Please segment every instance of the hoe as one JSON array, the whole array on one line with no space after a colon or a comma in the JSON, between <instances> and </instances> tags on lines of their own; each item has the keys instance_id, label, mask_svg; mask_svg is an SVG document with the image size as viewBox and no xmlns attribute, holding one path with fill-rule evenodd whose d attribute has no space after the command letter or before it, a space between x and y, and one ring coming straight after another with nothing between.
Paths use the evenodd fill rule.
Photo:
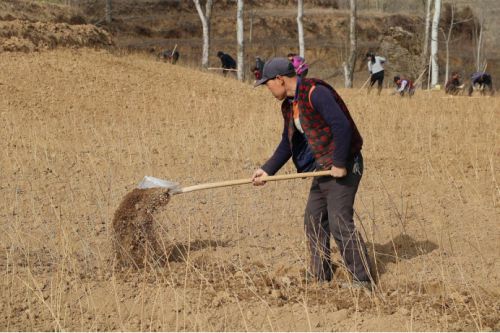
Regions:
<instances>
[{"instance_id":1,"label":"hoe","mask_svg":"<svg viewBox=\"0 0 500 333\"><path fill-rule=\"evenodd\" d=\"M168 190L168 194L172 195L196 191L215 188L234 186L252 183L252 179L249 178L225 181L201 184L185 187L181 187L179 183L161 179L149 176L145 176L138 186L139 189L160 188L164 188ZM264 181L276 181L300 178L305 178L321 176L331 176L331 171L316 171L314 172L298 173L274 176L260 177Z\"/></svg>"}]
</instances>

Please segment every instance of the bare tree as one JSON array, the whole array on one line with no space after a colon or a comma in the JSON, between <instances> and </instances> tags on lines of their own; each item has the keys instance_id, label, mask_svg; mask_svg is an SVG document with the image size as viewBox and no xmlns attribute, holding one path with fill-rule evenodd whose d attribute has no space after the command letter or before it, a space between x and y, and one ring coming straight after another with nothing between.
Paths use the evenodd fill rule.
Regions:
<instances>
[{"instance_id":1,"label":"bare tree","mask_svg":"<svg viewBox=\"0 0 500 333\"><path fill-rule=\"evenodd\" d=\"M425 67L428 61L429 55L429 34L430 30L431 14L431 8L432 0L426 0L426 6L425 23L424 40L423 44L422 59L422 67Z\"/></svg>"},{"instance_id":2,"label":"bare tree","mask_svg":"<svg viewBox=\"0 0 500 333\"><path fill-rule=\"evenodd\" d=\"M448 82L449 78L449 47L452 40L451 41L452 32L455 26L472 20L472 18L467 18L463 20L457 21L455 19L456 8L456 4L454 0L453 0L448 4L450 12L450 22L448 28L448 30L445 34L444 30L443 32L445 39L446 56L445 79L445 83Z\"/></svg>"},{"instance_id":3,"label":"bare tree","mask_svg":"<svg viewBox=\"0 0 500 333\"><path fill-rule=\"evenodd\" d=\"M438 36L439 26L441 7L441 0L435 0L434 13L432 22L431 39L431 86L434 87L438 84L439 73L438 58Z\"/></svg>"},{"instance_id":4,"label":"bare tree","mask_svg":"<svg viewBox=\"0 0 500 333\"><path fill-rule=\"evenodd\" d=\"M105 5L105 22L108 24L110 24L112 20L112 0L106 0Z\"/></svg>"},{"instance_id":5,"label":"bare tree","mask_svg":"<svg viewBox=\"0 0 500 333\"><path fill-rule=\"evenodd\" d=\"M304 58L305 54L304 38L303 23L303 0L298 0L297 17L298 34L299 44L299 55Z\"/></svg>"},{"instance_id":6,"label":"bare tree","mask_svg":"<svg viewBox=\"0 0 500 333\"><path fill-rule=\"evenodd\" d=\"M476 71L480 71L483 70L482 56L481 56L484 39L483 41L484 35L484 14L482 10L478 17L478 18L474 25L473 34L473 38L475 46L474 55Z\"/></svg>"},{"instance_id":7,"label":"bare tree","mask_svg":"<svg viewBox=\"0 0 500 333\"><path fill-rule=\"evenodd\" d=\"M445 77L445 85L447 81L448 83L449 77L449 46L451 38L453 28L455 24L455 4L453 1L450 6L450 12L451 10L450 17L450 24L448 28L448 31L445 37L446 58Z\"/></svg>"},{"instance_id":8,"label":"bare tree","mask_svg":"<svg viewBox=\"0 0 500 333\"><path fill-rule=\"evenodd\" d=\"M205 7L205 14L201 7L200 0L193 0L201 21L202 22L203 36L202 64L202 67L208 68L209 62L210 40L210 21L212 8L213 0L206 0Z\"/></svg>"},{"instance_id":9,"label":"bare tree","mask_svg":"<svg viewBox=\"0 0 500 333\"><path fill-rule=\"evenodd\" d=\"M249 27L249 35L248 40L250 48L251 49L252 49L253 39L253 27L255 12L252 8L253 7L249 7L251 8L250 10ZM251 5L251 2L250 3Z\"/></svg>"},{"instance_id":10,"label":"bare tree","mask_svg":"<svg viewBox=\"0 0 500 333\"><path fill-rule=\"evenodd\" d=\"M378 11L382 11L383 13L385 6L385 1L383 0L376 0L376 7Z\"/></svg>"},{"instance_id":11,"label":"bare tree","mask_svg":"<svg viewBox=\"0 0 500 333\"><path fill-rule=\"evenodd\" d=\"M244 29L243 16L244 0L237 0L237 77L239 81L244 81Z\"/></svg>"},{"instance_id":12,"label":"bare tree","mask_svg":"<svg viewBox=\"0 0 500 333\"><path fill-rule=\"evenodd\" d=\"M357 36L356 25L357 15L356 0L350 0L350 52L349 58L347 63L344 61L345 88L352 88L353 86L354 71L356 59L357 49Z\"/></svg>"}]
</instances>

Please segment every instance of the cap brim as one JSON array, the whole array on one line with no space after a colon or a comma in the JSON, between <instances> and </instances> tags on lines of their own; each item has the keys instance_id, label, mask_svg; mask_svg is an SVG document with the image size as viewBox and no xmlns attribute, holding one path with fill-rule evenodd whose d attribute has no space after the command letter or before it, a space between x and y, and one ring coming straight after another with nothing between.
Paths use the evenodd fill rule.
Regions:
<instances>
[{"instance_id":1,"label":"cap brim","mask_svg":"<svg viewBox=\"0 0 500 333\"><path fill-rule=\"evenodd\" d=\"M271 79L268 78L263 78L255 82L254 87L257 87L261 85L266 83L266 82Z\"/></svg>"}]
</instances>

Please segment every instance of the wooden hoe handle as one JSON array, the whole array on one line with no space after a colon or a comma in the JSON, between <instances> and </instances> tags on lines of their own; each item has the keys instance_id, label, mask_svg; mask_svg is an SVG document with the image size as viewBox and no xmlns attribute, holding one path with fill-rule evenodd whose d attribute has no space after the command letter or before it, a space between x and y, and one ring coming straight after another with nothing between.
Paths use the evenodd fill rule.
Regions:
<instances>
[{"instance_id":1,"label":"wooden hoe handle","mask_svg":"<svg viewBox=\"0 0 500 333\"><path fill-rule=\"evenodd\" d=\"M227 187L252 183L252 179L246 178L247 179L242 179L225 181L195 185L186 187L180 189L177 193L184 193L201 190L223 187ZM301 173L289 174L283 175L260 177L264 181L276 181L292 179L301 178L305 178L321 176L331 176L331 172L329 170L325 171L320 171Z\"/></svg>"}]
</instances>

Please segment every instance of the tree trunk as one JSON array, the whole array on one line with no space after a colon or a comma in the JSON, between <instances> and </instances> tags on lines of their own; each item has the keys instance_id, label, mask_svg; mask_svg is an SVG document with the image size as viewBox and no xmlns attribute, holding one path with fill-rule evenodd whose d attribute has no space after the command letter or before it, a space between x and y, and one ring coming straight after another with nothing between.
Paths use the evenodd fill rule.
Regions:
<instances>
[{"instance_id":1,"label":"tree trunk","mask_svg":"<svg viewBox=\"0 0 500 333\"><path fill-rule=\"evenodd\" d=\"M357 15L356 0L350 0L350 53L349 58L347 63L344 63L345 87L348 88L353 88L354 71L356 59L357 49L357 38L356 23Z\"/></svg>"},{"instance_id":2,"label":"tree trunk","mask_svg":"<svg viewBox=\"0 0 500 333\"><path fill-rule=\"evenodd\" d=\"M299 46L299 55L304 58L305 56L304 36L303 25L303 20L302 22L303 16L303 0L298 0L297 17L298 32Z\"/></svg>"},{"instance_id":3,"label":"tree trunk","mask_svg":"<svg viewBox=\"0 0 500 333\"><path fill-rule=\"evenodd\" d=\"M204 14L200 4L200 0L193 0L198 13L202 24L203 38L202 62L202 68L208 68L209 64L210 40L210 22L211 12L213 0L206 0L205 8L205 12Z\"/></svg>"},{"instance_id":4,"label":"tree trunk","mask_svg":"<svg viewBox=\"0 0 500 333\"><path fill-rule=\"evenodd\" d=\"M454 19L455 9L455 5L453 2L451 5L451 14L450 23L448 31L446 38L446 58L445 79L445 84L448 82L449 78L449 46L451 39L452 31L455 24Z\"/></svg>"},{"instance_id":5,"label":"tree trunk","mask_svg":"<svg viewBox=\"0 0 500 333\"><path fill-rule=\"evenodd\" d=\"M441 0L435 0L434 14L432 23L431 42L432 71L431 76L431 87L435 87L438 83L439 76L438 55L438 37L439 25L441 6Z\"/></svg>"},{"instance_id":6,"label":"tree trunk","mask_svg":"<svg viewBox=\"0 0 500 333\"><path fill-rule=\"evenodd\" d=\"M112 0L106 0L105 5L105 22L108 24L110 24L112 20Z\"/></svg>"},{"instance_id":7,"label":"tree trunk","mask_svg":"<svg viewBox=\"0 0 500 333\"><path fill-rule=\"evenodd\" d=\"M446 56L445 79L444 83L445 83L446 86L447 81L448 83L449 77L449 42L447 39L445 47L446 49Z\"/></svg>"},{"instance_id":8,"label":"tree trunk","mask_svg":"<svg viewBox=\"0 0 500 333\"><path fill-rule=\"evenodd\" d=\"M249 29L249 41L248 41L250 45L250 49L252 49L253 33L253 27L254 11L252 10L250 10Z\"/></svg>"},{"instance_id":9,"label":"tree trunk","mask_svg":"<svg viewBox=\"0 0 500 333\"><path fill-rule=\"evenodd\" d=\"M427 85L427 89L430 90L431 84L431 76L432 60L432 56L430 56L428 60L427 68L428 76Z\"/></svg>"},{"instance_id":10,"label":"tree trunk","mask_svg":"<svg viewBox=\"0 0 500 333\"><path fill-rule=\"evenodd\" d=\"M429 34L430 30L431 14L431 8L432 0L426 0L426 8L425 25L424 38L422 54L422 67L424 67L427 65L429 54Z\"/></svg>"},{"instance_id":11,"label":"tree trunk","mask_svg":"<svg viewBox=\"0 0 500 333\"><path fill-rule=\"evenodd\" d=\"M237 77L239 81L244 81L244 25L243 16L244 0L237 0Z\"/></svg>"},{"instance_id":12,"label":"tree trunk","mask_svg":"<svg viewBox=\"0 0 500 333\"><path fill-rule=\"evenodd\" d=\"M476 53L477 51L476 58L476 71L481 71L481 53L483 34L483 23L481 20L479 28L479 37L477 43L477 48Z\"/></svg>"}]
</instances>

